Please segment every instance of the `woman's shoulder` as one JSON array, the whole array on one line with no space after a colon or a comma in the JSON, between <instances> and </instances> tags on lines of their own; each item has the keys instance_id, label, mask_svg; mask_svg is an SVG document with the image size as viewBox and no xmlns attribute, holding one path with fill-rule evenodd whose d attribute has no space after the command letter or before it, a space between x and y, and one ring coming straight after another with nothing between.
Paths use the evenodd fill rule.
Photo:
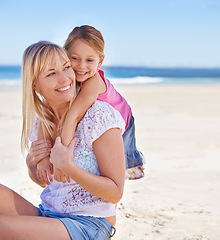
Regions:
<instances>
[{"instance_id":1,"label":"woman's shoulder","mask_svg":"<svg viewBox=\"0 0 220 240\"><path fill-rule=\"evenodd\" d=\"M101 111L103 109L108 109L106 110L111 111L112 106L110 105L106 102L100 101L101 100L96 100L92 106L91 106L89 110L91 111L95 110L93 111Z\"/></svg>"},{"instance_id":2,"label":"woman's shoulder","mask_svg":"<svg viewBox=\"0 0 220 240\"><path fill-rule=\"evenodd\" d=\"M91 106L87 112L88 116L89 115L93 113L96 113L96 116L101 117L101 118L106 115L112 115L112 117L121 118L121 116L119 112L120 111L115 110L109 103L98 100L96 100L94 104Z\"/></svg>"},{"instance_id":3,"label":"woman's shoulder","mask_svg":"<svg viewBox=\"0 0 220 240\"><path fill-rule=\"evenodd\" d=\"M93 124L97 124L98 123L104 126L107 125L118 125L124 132L124 126L125 124L123 119L119 111L115 110L111 105L107 103L102 101L96 100L94 104L89 108L84 117L84 120L87 121L93 122Z\"/></svg>"},{"instance_id":4,"label":"woman's shoulder","mask_svg":"<svg viewBox=\"0 0 220 240\"><path fill-rule=\"evenodd\" d=\"M92 146L92 143L102 135L103 133L112 128L119 128L123 134L125 127L125 123L120 113L116 110L110 105L108 103L97 100L95 102L88 110L81 121L78 126L78 130L83 130L81 131L80 131L84 139L84 140L87 144Z\"/></svg>"}]
</instances>

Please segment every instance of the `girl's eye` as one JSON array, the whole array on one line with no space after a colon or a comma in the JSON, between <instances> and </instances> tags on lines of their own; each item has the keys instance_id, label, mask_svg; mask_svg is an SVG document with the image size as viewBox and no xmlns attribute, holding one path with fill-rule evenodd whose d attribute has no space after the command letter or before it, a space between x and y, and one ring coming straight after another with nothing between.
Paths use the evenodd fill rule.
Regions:
<instances>
[{"instance_id":1,"label":"girl's eye","mask_svg":"<svg viewBox=\"0 0 220 240\"><path fill-rule=\"evenodd\" d=\"M71 57L71 59L76 61L77 60L79 59L75 57Z\"/></svg>"},{"instance_id":2,"label":"girl's eye","mask_svg":"<svg viewBox=\"0 0 220 240\"><path fill-rule=\"evenodd\" d=\"M95 60L91 59L86 60L89 62L93 62Z\"/></svg>"}]
</instances>

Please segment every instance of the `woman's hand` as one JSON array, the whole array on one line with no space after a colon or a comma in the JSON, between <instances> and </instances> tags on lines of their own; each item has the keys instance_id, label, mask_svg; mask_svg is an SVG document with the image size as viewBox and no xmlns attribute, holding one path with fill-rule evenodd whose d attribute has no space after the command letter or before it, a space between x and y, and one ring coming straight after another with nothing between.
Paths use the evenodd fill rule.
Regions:
<instances>
[{"instance_id":1,"label":"woman's hand","mask_svg":"<svg viewBox=\"0 0 220 240\"><path fill-rule=\"evenodd\" d=\"M48 158L50 157L50 153L51 149L52 146L50 141L46 139L42 139L40 140L39 140L32 142L29 154L31 155L31 158L27 158L27 165L29 168L35 166L43 159L48 157Z\"/></svg>"},{"instance_id":2,"label":"woman's hand","mask_svg":"<svg viewBox=\"0 0 220 240\"><path fill-rule=\"evenodd\" d=\"M51 148L50 161L54 166L54 167L59 169L63 172L65 173L65 171L72 163L73 165L73 158L74 148L76 143L76 139L73 139L68 146L64 146L61 142L61 138L59 137L57 137L54 145L52 149Z\"/></svg>"},{"instance_id":3,"label":"woman's hand","mask_svg":"<svg viewBox=\"0 0 220 240\"><path fill-rule=\"evenodd\" d=\"M37 175L37 165L41 160L45 158L49 158L51 149L51 144L49 140L47 140L41 139L43 140L38 140L34 142L32 142L30 150L26 158L26 163L28 167L28 170L30 178L36 183L41 186L44 187L46 186L46 183L38 178ZM48 163L50 163L49 160Z\"/></svg>"},{"instance_id":4,"label":"woman's hand","mask_svg":"<svg viewBox=\"0 0 220 240\"><path fill-rule=\"evenodd\" d=\"M93 147L95 155L97 159L101 175L95 175L77 166L73 161L73 152L75 141L73 140L67 148L61 143L60 138L57 138L54 148L51 151L51 157L50 161L55 165L53 166L60 168L64 174L68 175L72 179L92 194L98 197L102 198L115 204L119 202L122 196L124 187L125 175L125 164L124 151L123 141L120 129L114 128L115 129L110 129L102 134L98 139L93 142Z\"/></svg>"}]
</instances>

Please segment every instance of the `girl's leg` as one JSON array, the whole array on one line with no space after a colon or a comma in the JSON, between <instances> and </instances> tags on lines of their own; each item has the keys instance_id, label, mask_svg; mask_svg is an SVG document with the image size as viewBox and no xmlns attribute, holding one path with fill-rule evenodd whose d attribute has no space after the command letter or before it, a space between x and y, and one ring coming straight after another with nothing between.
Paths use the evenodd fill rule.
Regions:
<instances>
[{"instance_id":1,"label":"girl's leg","mask_svg":"<svg viewBox=\"0 0 220 240\"><path fill-rule=\"evenodd\" d=\"M136 146L135 129L134 118L132 114L131 116L128 128L126 130L123 135L124 148L125 152L126 168L126 175L128 179L139 179L143 177L144 177L143 164L144 166L145 160L145 159L142 153L138 150Z\"/></svg>"},{"instance_id":2,"label":"girl's leg","mask_svg":"<svg viewBox=\"0 0 220 240\"><path fill-rule=\"evenodd\" d=\"M37 216L39 215L37 210L36 207L21 196L12 190L0 184L0 216L3 215L15 215Z\"/></svg>"},{"instance_id":3,"label":"girl's leg","mask_svg":"<svg viewBox=\"0 0 220 240\"><path fill-rule=\"evenodd\" d=\"M60 240L71 240L67 230L63 223L59 220L54 218L41 217L37 216L0 216L0 239L9 240L14 240L12 239L21 240L55 240L53 239Z\"/></svg>"}]
</instances>

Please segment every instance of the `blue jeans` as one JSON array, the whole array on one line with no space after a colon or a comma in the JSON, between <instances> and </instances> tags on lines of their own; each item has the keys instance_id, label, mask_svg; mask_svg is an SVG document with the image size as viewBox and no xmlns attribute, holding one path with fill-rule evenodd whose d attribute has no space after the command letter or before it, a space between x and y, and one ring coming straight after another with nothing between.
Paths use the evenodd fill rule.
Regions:
<instances>
[{"instance_id":1,"label":"blue jeans","mask_svg":"<svg viewBox=\"0 0 220 240\"><path fill-rule=\"evenodd\" d=\"M39 216L44 217L56 218L57 219L61 221L65 226L72 240L106 240L111 238L115 233L115 228L106 220L102 218L98 218L90 216L82 216L69 214L52 212L44 209L43 208L41 204L37 209L39 213ZM114 231L112 235L112 230L114 230Z\"/></svg>"},{"instance_id":2,"label":"blue jeans","mask_svg":"<svg viewBox=\"0 0 220 240\"><path fill-rule=\"evenodd\" d=\"M137 149L136 145L135 130L134 118L132 114L131 116L128 127L127 128L123 135L124 147L125 157L126 165L126 169L127 169L139 166L143 166L145 163L145 159L143 154L138 150Z\"/></svg>"}]
</instances>

